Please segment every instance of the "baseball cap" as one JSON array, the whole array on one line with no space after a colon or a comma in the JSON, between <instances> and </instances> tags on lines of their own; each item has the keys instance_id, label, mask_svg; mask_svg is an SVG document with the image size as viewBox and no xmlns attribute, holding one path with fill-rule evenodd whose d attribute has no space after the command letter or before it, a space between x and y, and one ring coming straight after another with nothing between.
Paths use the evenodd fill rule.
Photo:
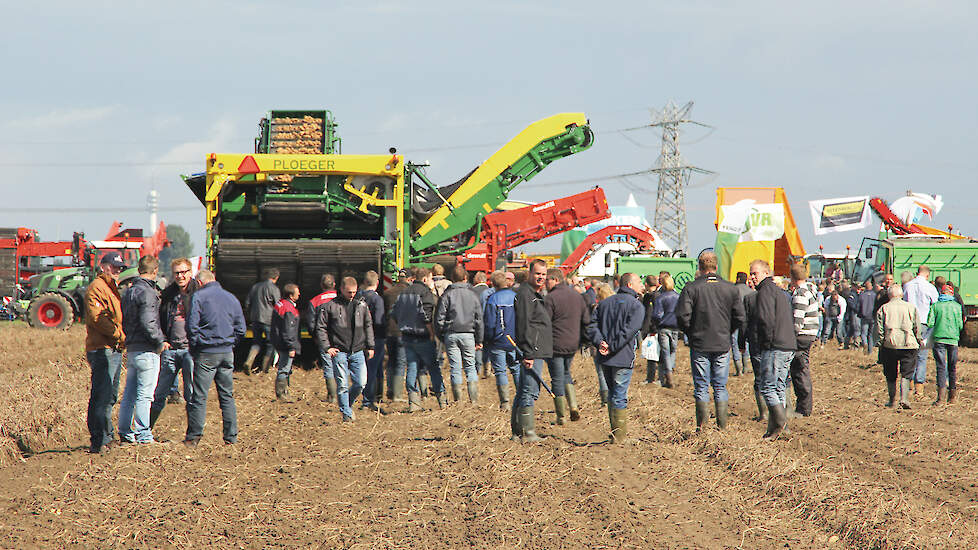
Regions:
<instances>
[{"instance_id":1,"label":"baseball cap","mask_svg":"<svg viewBox=\"0 0 978 550\"><path fill-rule=\"evenodd\" d=\"M121 254L113 251L108 253L104 256L100 262L100 264L106 264L114 266L112 267L122 268L127 267L125 263L122 259Z\"/></svg>"}]
</instances>

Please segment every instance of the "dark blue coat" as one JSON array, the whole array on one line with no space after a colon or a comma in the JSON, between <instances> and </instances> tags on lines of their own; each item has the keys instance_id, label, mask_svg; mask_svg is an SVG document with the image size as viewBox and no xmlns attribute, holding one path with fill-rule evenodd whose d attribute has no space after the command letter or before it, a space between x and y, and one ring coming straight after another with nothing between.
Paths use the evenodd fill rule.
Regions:
<instances>
[{"instance_id":1,"label":"dark blue coat","mask_svg":"<svg viewBox=\"0 0 978 550\"><path fill-rule=\"evenodd\" d=\"M236 297L224 289L215 281L202 286L193 294L187 320L188 339L192 352L219 353L231 352L234 346L245 334L246 329L244 317L241 306Z\"/></svg>"},{"instance_id":2,"label":"dark blue coat","mask_svg":"<svg viewBox=\"0 0 978 550\"><path fill-rule=\"evenodd\" d=\"M661 328L677 329L678 327L675 311L679 298L679 293L674 290L670 291L662 291L654 302L652 318L656 321L656 327Z\"/></svg>"},{"instance_id":3,"label":"dark blue coat","mask_svg":"<svg viewBox=\"0 0 978 550\"><path fill-rule=\"evenodd\" d=\"M497 290L488 296L484 309L484 343L498 349L511 350L515 349L506 337L507 335L515 340L515 333L516 319L514 306L515 292L509 288Z\"/></svg>"},{"instance_id":4,"label":"dark blue coat","mask_svg":"<svg viewBox=\"0 0 978 550\"><path fill-rule=\"evenodd\" d=\"M590 338L595 347L599 347L602 340L609 345L609 355L597 355L602 365L620 368L632 368L635 357L638 336L643 324L645 311L635 291L627 287L621 287L616 294L598 303L594 315L594 319L589 328Z\"/></svg>"},{"instance_id":5,"label":"dark blue coat","mask_svg":"<svg viewBox=\"0 0 978 550\"><path fill-rule=\"evenodd\" d=\"M155 283L142 277L136 277L129 290L122 295L121 303L123 332L126 336L126 348L131 352L155 351L165 342L165 336L161 329L159 316L160 300L160 293Z\"/></svg>"}]
</instances>

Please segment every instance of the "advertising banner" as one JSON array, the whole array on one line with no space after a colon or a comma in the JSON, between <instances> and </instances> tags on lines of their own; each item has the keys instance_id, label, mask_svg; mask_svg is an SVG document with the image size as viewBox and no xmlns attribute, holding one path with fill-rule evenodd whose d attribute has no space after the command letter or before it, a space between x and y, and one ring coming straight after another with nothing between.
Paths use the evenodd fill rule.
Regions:
<instances>
[{"instance_id":1,"label":"advertising banner","mask_svg":"<svg viewBox=\"0 0 978 550\"><path fill-rule=\"evenodd\" d=\"M815 235L823 235L831 233L864 229L869 226L871 218L868 196L809 201Z\"/></svg>"}]
</instances>

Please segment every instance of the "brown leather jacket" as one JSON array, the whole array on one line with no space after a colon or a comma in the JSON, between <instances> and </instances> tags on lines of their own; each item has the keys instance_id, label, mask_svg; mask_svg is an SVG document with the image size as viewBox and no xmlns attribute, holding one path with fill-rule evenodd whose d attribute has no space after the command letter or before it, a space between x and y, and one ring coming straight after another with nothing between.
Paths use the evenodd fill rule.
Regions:
<instances>
[{"instance_id":1,"label":"brown leather jacket","mask_svg":"<svg viewBox=\"0 0 978 550\"><path fill-rule=\"evenodd\" d=\"M125 339L122 327L122 312L118 287L111 277L101 273L88 287L85 302L85 313L87 334L85 343L86 352L105 348L122 349Z\"/></svg>"}]
</instances>

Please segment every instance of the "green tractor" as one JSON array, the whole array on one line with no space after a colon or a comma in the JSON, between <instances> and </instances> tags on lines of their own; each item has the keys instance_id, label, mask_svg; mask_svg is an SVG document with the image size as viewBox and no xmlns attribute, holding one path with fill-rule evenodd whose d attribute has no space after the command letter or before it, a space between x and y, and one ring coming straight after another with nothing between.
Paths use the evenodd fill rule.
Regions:
<instances>
[{"instance_id":1,"label":"green tractor","mask_svg":"<svg viewBox=\"0 0 978 550\"><path fill-rule=\"evenodd\" d=\"M83 265L55 270L34 276L29 279L29 290L27 295L18 300L14 312L22 315L32 327L50 329L68 329L76 319L83 319L85 310L85 296L88 286L97 275L95 266L101 256L110 251L119 251L129 265L133 266L139 261L141 242L128 241L91 241L85 252L85 260ZM137 274L136 267L129 267L121 273L119 279L120 290L129 284Z\"/></svg>"}]
</instances>

